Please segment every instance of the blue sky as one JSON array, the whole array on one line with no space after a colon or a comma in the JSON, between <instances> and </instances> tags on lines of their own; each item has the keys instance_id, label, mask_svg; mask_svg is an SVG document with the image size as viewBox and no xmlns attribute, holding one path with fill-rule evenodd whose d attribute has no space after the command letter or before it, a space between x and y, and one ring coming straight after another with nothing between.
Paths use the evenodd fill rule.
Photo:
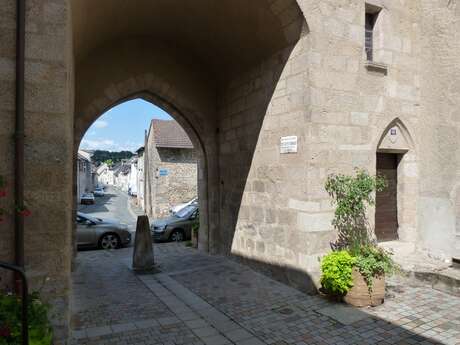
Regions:
<instances>
[{"instance_id":1,"label":"blue sky","mask_svg":"<svg viewBox=\"0 0 460 345\"><path fill-rule=\"evenodd\" d=\"M85 134L80 145L80 149L93 149L115 151L127 150L134 151L144 145L144 131L149 128L150 123L153 118L171 120L172 118L164 111L160 108L152 104L141 99L135 99L121 104L112 108L99 117L92 125Z\"/></svg>"}]
</instances>

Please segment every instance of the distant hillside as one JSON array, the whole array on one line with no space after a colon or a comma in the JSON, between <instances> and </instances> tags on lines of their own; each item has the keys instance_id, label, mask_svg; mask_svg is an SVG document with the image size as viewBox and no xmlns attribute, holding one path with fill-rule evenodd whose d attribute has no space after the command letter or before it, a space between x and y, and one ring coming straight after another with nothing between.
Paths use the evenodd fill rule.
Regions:
<instances>
[{"instance_id":1,"label":"distant hillside","mask_svg":"<svg viewBox=\"0 0 460 345\"><path fill-rule=\"evenodd\" d=\"M132 157L133 153L129 151L125 151L115 152L100 150L95 150L92 156L92 160L94 164L98 165L104 162L108 163L110 165L118 162L122 160L123 159L128 159Z\"/></svg>"}]
</instances>

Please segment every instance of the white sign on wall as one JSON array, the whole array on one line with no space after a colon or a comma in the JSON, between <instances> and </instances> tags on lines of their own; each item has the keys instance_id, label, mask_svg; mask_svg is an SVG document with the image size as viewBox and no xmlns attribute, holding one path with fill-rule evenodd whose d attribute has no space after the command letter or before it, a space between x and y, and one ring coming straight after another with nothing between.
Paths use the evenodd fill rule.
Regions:
<instances>
[{"instance_id":1,"label":"white sign on wall","mask_svg":"<svg viewBox=\"0 0 460 345\"><path fill-rule=\"evenodd\" d=\"M297 136L286 136L280 138L280 152L281 154L290 153L297 153Z\"/></svg>"}]
</instances>

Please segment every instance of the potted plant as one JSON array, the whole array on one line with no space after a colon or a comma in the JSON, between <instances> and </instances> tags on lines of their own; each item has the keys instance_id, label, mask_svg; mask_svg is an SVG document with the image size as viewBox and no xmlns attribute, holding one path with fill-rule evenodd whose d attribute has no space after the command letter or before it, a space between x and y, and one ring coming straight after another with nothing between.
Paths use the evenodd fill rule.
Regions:
<instances>
[{"instance_id":1,"label":"potted plant","mask_svg":"<svg viewBox=\"0 0 460 345\"><path fill-rule=\"evenodd\" d=\"M0 345L15 345L21 343L21 306L22 302L20 298L13 294L7 294L0 292ZM51 345L53 336L52 329L48 319L48 314L49 306L41 301L40 297L38 292L32 292L28 298L28 311L29 333L29 345Z\"/></svg>"},{"instance_id":2,"label":"potted plant","mask_svg":"<svg viewBox=\"0 0 460 345\"><path fill-rule=\"evenodd\" d=\"M383 303L385 291L385 274L390 274L396 267L391 258L391 254L377 246L367 219L367 206L375 204L374 193L385 189L387 185L386 181L383 177L370 175L364 170L357 170L355 176L343 175L330 175L326 182L325 188L336 206L334 217L332 224L337 231L338 237L336 242L331 244L333 252L324 257L321 265L322 273L321 282L324 290L331 294L338 296L348 303L357 306L373 306Z\"/></svg>"}]
</instances>

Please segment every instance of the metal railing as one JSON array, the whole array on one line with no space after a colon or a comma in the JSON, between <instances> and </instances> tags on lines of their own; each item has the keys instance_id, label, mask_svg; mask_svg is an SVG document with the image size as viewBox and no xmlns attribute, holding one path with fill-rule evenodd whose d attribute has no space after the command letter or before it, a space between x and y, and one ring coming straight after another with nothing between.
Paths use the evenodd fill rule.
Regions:
<instances>
[{"instance_id":1,"label":"metal railing","mask_svg":"<svg viewBox=\"0 0 460 345\"><path fill-rule=\"evenodd\" d=\"M21 327L22 345L29 345L28 332L28 288L27 279L25 273L23 269L17 266L4 262L0 262L0 268L2 268L13 271L21 277L22 283L21 289L22 295L22 300L21 305L22 303L21 322Z\"/></svg>"}]
</instances>

